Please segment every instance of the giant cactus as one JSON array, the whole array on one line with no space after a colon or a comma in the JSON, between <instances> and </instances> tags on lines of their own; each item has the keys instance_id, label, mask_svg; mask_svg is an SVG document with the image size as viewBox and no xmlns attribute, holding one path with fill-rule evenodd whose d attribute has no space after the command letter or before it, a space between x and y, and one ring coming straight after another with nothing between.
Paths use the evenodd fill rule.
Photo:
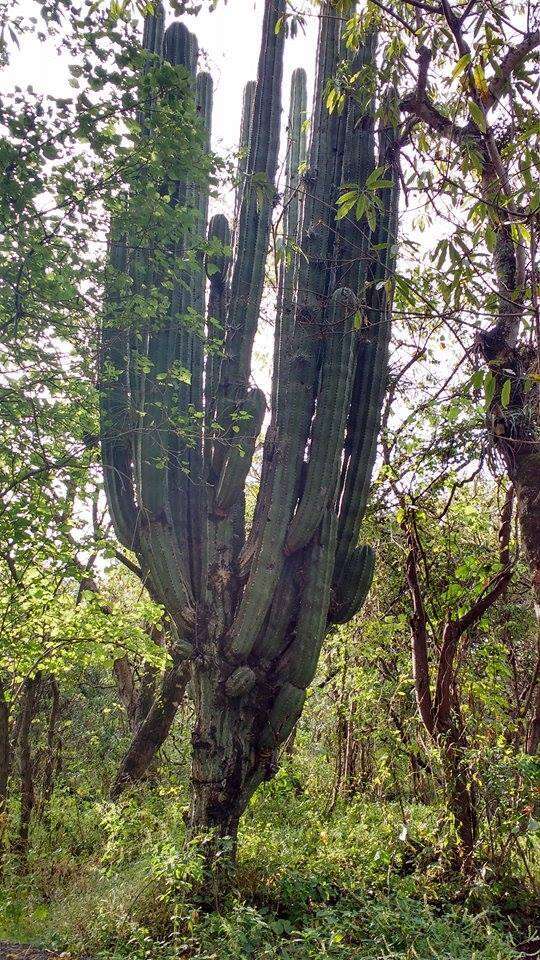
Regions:
<instances>
[{"instance_id":1,"label":"giant cactus","mask_svg":"<svg viewBox=\"0 0 540 960\"><path fill-rule=\"evenodd\" d=\"M196 719L193 737L191 832L212 827L218 835L235 837L240 816L256 786L274 772L279 748L298 720L328 626L352 617L365 598L373 572L373 551L357 544L374 460L386 375L390 325L387 279L392 275L397 205L397 152L390 129L381 130L376 157L374 103L362 111L353 98L341 113L328 113L324 89L345 55L339 17L329 0L322 2L309 150L305 146L306 83L303 69L293 72L287 139L286 174L272 391L256 506L249 531L245 521L245 487L268 401L251 383L253 343L259 320L274 209L281 120L284 0L266 0L257 80L246 92L233 238L223 213L213 217L207 230L208 254L192 256L189 277L162 291L168 304L163 316L136 332L115 319L121 308L119 293L109 295L103 331L102 446L106 491L116 534L124 546L137 554L148 590L165 607L177 640L174 656L190 661ZM210 76L196 73L197 43L183 24L175 22L164 31L161 7L146 22L144 44L191 76L185 95L195 98L209 144L212 94ZM375 229L349 215L336 221L336 203L343 183L363 183L377 164L387 167ZM141 291L160 289L160 267L149 252L143 264L129 237L113 231L110 254L114 271L124 272ZM204 232L209 199L201 186L179 181L169 188L173 202L193 209L192 226L174 242L181 258ZM375 39L370 36L352 69L375 62ZM173 363L190 372L184 383L168 379Z\"/></svg>"}]
</instances>

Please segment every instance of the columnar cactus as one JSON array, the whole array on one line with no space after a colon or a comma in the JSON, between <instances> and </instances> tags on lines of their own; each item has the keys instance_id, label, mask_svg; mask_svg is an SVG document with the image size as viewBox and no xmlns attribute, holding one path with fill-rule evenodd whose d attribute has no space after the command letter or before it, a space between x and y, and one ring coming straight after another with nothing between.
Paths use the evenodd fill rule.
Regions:
<instances>
[{"instance_id":1,"label":"columnar cactus","mask_svg":"<svg viewBox=\"0 0 540 960\"><path fill-rule=\"evenodd\" d=\"M280 126L285 0L266 0L257 81L245 90L234 237L223 214L214 215L206 231L208 197L202 188L175 182L170 201L194 209L193 227L175 241L179 259L206 233L207 258L191 257L188 278L165 291L166 315L137 332L117 323L118 294L111 294L103 332L102 437L105 484L116 535L125 547L136 553L151 595L164 605L176 638L174 657L190 661L196 719L193 740L191 831L214 828L218 835L235 837L240 816L256 786L275 771L278 751L299 717L329 625L346 621L359 609L370 587L374 551L357 543L374 460L387 367L390 321L387 280L392 277L397 205L397 158L391 130L382 130L376 159L373 104L363 110L351 99L340 114L327 112L324 89L345 55L339 17L328 0L322 4L309 151L305 143L306 77L300 69L292 77L286 166L272 392L255 513L248 531L245 519L245 488L268 403L263 392L251 385L253 344L259 320L276 194ZM196 74L197 44L185 26L177 21L164 32L161 8L145 22L144 44L191 75L189 96L195 97L209 145L212 89L208 74ZM385 186L379 193L379 215L374 229L350 215L336 220L336 204L343 184L363 184L376 165L386 166ZM160 269L149 254L144 262L126 238L112 232L110 263L159 303ZM353 69L375 62L375 40L372 36L359 53ZM170 380L174 365L190 375Z\"/></svg>"}]
</instances>

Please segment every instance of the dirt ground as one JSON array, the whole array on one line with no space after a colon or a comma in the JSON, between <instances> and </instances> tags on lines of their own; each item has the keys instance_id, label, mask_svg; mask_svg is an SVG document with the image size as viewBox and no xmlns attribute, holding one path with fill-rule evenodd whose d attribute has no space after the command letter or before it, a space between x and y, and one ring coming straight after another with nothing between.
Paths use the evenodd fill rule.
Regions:
<instances>
[{"instance_id":1,"label":"dirt ground","mask_svg":"<svg viewBox=\"0 0 540 960\"><path fill-rule=\"evenodd\" d=\"M62 954L52 951L45 950L28 945L16 944L0 941L0 960L57 960L61 957L68 960L69 954Z\"/></svg>"}]
</instances>

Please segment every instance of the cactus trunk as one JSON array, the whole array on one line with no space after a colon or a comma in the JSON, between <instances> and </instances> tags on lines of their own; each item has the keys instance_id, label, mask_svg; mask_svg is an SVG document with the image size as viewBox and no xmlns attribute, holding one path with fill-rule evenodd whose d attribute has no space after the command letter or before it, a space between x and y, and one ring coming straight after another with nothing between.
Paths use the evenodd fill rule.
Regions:
<instances>
[{"instance_id":1,"label":"cactus trunk","mask_svg":"<svg viewBox=\"0 0 540 960\"><path fill-rule=\"evenodd\" d=\"M206 224L208 193L203 183L177 179L167 187L168 203L186 214L186 226L169 250L177 265L173 282L164 282L162 260L151 247L143 258L129 238L130 223L115 225L110 253L112 278L124 274L147 304L162 303L161 311L147 309L141 329L122 316L122 289L117 283L108 293L102 335L102 445L106 491L118 540L137 554L147 589L165 608L175 640L175 654L190 663L195 717L190 836L211 830L234 850L239 819L256 786L274 774L280 747L298 720L330 624L351 618L364 601L373 575L374 551L358 542L376 448L381 406L386 383L397 206L397 155L391 130L381 131L378 161L375 155L373 96L363 112L352 98L341 113L329 113L325 105L327 84L346 54L341 36L343 24L329 0L322 4L309 150L305 144L306 76L296 69L291 84L283 216L279 218L281 249L271 397L252 385L252 349L260 315L274 211L279 148L285 0L266 0L257 81L248 85L244 100L233 236L222 213ZM202 157L210 144L211 80L207 74L196 75L197 43L181 23L167 28L161 48L163 13L159 9L145 24L145 43L184 73L184 99L197 105ZM374 229L350 216L336 220L336 203L343 185L357 183L361 190L377 162L387 168ZM254 518L246 528L245 492L254 490L251 467L268 404L270 412ZM370 36L351 64L352 71L375 70L376 37ZM151 135L153 114L142 125Z\"/></svg>"}]
</instances>

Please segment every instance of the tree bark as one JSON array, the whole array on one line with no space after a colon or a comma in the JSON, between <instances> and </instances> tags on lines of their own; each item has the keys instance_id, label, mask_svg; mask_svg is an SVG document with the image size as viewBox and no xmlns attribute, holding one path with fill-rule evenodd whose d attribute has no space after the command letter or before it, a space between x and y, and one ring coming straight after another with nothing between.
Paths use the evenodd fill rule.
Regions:
<instances>
[{"instance_id":1,"label":"tree bark","mask_svg":"<svg viewBox=\"0 0 540 960\"><path fill-rule=\"evenodd\" d=\"M529 755L534 756L538 754L540 746L540 680L536 679L535 694L533 702L533 711L531 719L528 726L526 741L526 751Z\"/></svg>"},{"instance_id":2,"label":"tree bark","mask_svg":"<svg viewBox=\"0 0 540 960\"><path fill-rule=\"evenodd\" d=\"M9 720L10 712L3 685L0 679L0 820L4 817L6 810L11 754L10 748L9 725Z\"/></svg>"},{"instance_id":3,"label":"tree bark","mask_svg":"<svg viewBox=\"0 0 540 960\"><path fill-rule=\"evenodd\" d=\"M117 681L118 694L126 712L128 723L132 734L136 733L140 725L144 721L151 709L156 696L156 684L158 676L158 672L155 667L146 665L139 684L136 683L134 671L127 657L123 657L116 660L113 665L113 672Z\"/></svg>"},{"instance_id":4,"label":"tree bark","mask_svg":"<svg viewBox=\"0 0 540 960\"><path fill-rule=\"evenodd\" d=\"M21 715L21 724L19 738L20 777L21 783L21 803L17 851L24 865L28 851L30 823L35 801L34 776L34 767L32 755L31 732L32 724L36 714L38 697L41 684L41 677L38 673L35 677L27 679L24 684L24 691Z\"/></svg>"},{"instance_id":5,"label":"tree bark","mask_svg":"<svg viewBox=\"0 0 540 960\"><path fill-rule=\"evenodd\" d=\"M209 645L204 664L199 663L193 677L196 723L192 737L192 795L187 838L193 841L199 838L204 839L202 850L211 880L212 895L219 899L219 891L226 888L234 871L239 821L258 785L275 774L277 767L277 753L271 749L255 749L253 745L266 714L264 696L260 691L251 693L231 687L223 670L216 645Z\"/></svg>"},{"instance_id":6,"label":"tree bark","mask_svg":"<svg viewBox=\"0 0 540 960\"><path fill-rule=\"evenodd\" d=\"M465 759L462 738L454 727L439 737L448 802L448 808L454 820L458 840L459 860L460 869L466 874L471 872L473 861L477 831L477 814L471 776Z\"/></svg>"},{"instance_id":7,"label":"tree bark","mask_svg":"<svg viewBox=\"0 0 540 960\"><path fill-rule=\"evenodd\" d=\"M456 860L465 874L472 871L477 825L474 790L465 755L465 732L459 709L459 702L455 684L456 658L459 644L466 631L472 628L506 590L512 573L510 558L510 539L514 492L511 486L507 491L501 514L499 530L499 557L502 568L466 612L456 619L446 618L437 651L437 665L434 694L431 690L428 645L427 616L419 576L419 563L420 547L414 516L404 516L403 527L407 535L409 548L407 556L406 573L413 609L410 621L413 670L418 710L427 731L440 750L448 800L448 808L455 822L458 844Z\"/></svg>"},{"instance_id":8,"label":"tree bark","mask_svg":"<svg viewBox=\"0 0 540 960\"><path fill-rule=\"evenodd\" d=\"M188 667L184 661L165 672L160 691L143 721L139 725L123 759L111 790L111 797L116 800L127 787L139 781L145 776L154 757L167 738L183 697L188 680Z\"/></svg>"},{"instance_id":9,"label":"tree bark","mask_svg":"<svg viewBox=\"0 0 540 960\"><path fill-rule=\"evenodd\" d=\"M47 735L47 743L39 803L37 810L38 817L48 817L50 802L54 786L55 775L58 767L59 749L59 743L57 733L57 726L60 715L60 692L56 678L50 677L51 705Z\"/></svg>"},{"instance_id":10,"label":"tree bark","mask_svg":"<svg viewBox=\"0 0 540 960\"><path fill-rule=\"evenodd\" d=\"M113 667L113 672L117 682L117 689L120 700L124 708L129 726L132 733L135 733L137 729L136 717L137 697L133 672L131 665L127 656L114 660Z\"/></svg>"}]
</instances>

